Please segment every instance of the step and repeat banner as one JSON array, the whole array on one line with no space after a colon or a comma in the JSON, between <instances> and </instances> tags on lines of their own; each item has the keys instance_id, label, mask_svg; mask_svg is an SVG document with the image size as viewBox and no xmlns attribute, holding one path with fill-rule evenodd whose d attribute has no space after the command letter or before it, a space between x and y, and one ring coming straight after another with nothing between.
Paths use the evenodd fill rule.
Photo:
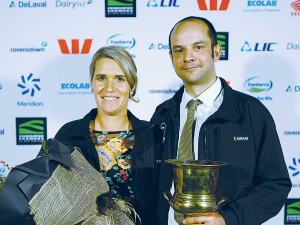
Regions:
<instances>
[{"instance_id":1,"label":"step and repeat banner","mask_svg":"<svg viewBox=\"0 0 300 225\"><path fill-rule=\"evenodd\" d=\"M300 224L300 49L300 0L260 0L256 1L244 0L86 0L46 0L22 1L0 0L0 9L0 160L4 161L10 166L15 166L33 159L39 151L41 140L53 137L65 122L81 118L96 106L89 84L89 66L92 56L100 47L110 45L121 45L129 51L137 65L139 82L137 93L140 103L129 102L129 108L140 119L149 120L158 104L172 97L182 84L174 71L169 56L168 36L171 29L177 21L188 16L196 16L205 17L213 23L218 33L218 41L223 47L221 59L216 65L217 75L226 79L232 88L258 98L270 111L274 118L293 186L286 204L279 215L265 223L269 225ZM9 174L7 168L0 162L0 174Z\"/></svg>"}]
</instances>

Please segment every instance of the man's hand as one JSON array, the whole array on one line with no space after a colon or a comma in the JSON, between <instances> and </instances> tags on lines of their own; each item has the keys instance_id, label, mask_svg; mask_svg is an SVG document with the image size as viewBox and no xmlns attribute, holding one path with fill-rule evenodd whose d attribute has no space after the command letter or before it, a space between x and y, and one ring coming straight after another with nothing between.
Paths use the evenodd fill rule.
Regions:
<instances>
[{"instance_id":1,"label":"man's hand","mask_svg":"<svg viewBox=\"0 0 300 225\"><path fill-rule=\"evenodd\" d=\"M214 225L226 225L224 218L217 212L212 212L214 213L205 213L197 215L197 217L188 217L183 220L183 224L197 224Z\"/></svg>"}]
</instances>

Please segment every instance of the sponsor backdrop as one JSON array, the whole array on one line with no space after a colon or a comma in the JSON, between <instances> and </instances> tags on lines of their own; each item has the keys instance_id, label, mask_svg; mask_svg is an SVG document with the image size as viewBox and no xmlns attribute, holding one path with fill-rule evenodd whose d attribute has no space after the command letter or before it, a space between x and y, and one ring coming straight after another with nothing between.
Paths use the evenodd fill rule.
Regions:
<instances>
[{"instance_id":1,"label":"sponsor backdrop","mask_svg":"<svg viewBox=\"0 0 300 225\"><path fill-rule=\"evenodd\" d=\"M300 108L300 0L190 0L45 0L26 0L22 1L0 0L0 7L0 69L0 160L4 160L12 167L34 158L39 150L41 141L54 136L58 129L66 122L80 118L96 106L89 84L89 64L93 55L99 47L110 45L119 45L127 49L135 60L138 70L139 84L137 93L140 103L129 102L129 107L139 118L149 120L157 105L172 96L182 84L174 72L169 56L168 36L171 29L177 21L187 16L199 16L208 18L215 26L218 33L218 41L223 47L221 59L216 65L217 75L225 78L232 88L258 98L270 111L274 117L293 185L288 202L279 215L265 223L269 225L300 224ZM0 175L10 172L0 164Z\"/></svg>"}]
</instances>

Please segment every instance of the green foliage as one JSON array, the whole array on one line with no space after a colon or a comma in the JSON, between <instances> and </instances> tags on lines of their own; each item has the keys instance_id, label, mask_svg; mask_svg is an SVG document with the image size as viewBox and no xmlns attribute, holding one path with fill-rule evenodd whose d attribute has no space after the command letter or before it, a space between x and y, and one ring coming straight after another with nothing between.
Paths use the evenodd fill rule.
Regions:
<instances>
[{"instance_id":1,"label":"green foliage","mask_svg":"<svg viewBox=\"0 0 300 225\"><path fill-rule=\"evenodd\" d=\"M0 174L0 191L1 191L4 185L6 180L6 176L2 175L2 177Z\"/></svg>"}]
</instances>

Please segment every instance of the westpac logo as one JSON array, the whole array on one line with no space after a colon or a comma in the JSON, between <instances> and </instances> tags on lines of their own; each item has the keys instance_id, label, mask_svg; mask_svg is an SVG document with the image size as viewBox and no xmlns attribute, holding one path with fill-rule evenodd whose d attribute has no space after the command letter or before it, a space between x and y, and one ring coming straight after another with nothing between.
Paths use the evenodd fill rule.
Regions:
<instances>
[{"instance_id":1,"label":"westpac logo","mask_svg":"<svg viewBox=\"0 0 300 225\"><path fill-rule=\"evenodd\" d=\"M29 94L32 97L34 97L36 89L38 91L42 90L41 89L38 85L38 84L40 81L40 79L38 78L33 78L33 74L31 73L27 76L26 80L24 75L21 76L21 81L22 81L21 85L19 82L18 87L19 87L23 89L22 94L23 95ZM31 79L32 78L34 79Z\"/></svg>"},{"instance_id":2,"label":"westpac logo","mask_svg":"<svg viewBox=\"0 0 300 225\"><path fill-rule=\"evenodd\" d=\"M286 90L286 92L300 92L300 86L296 85L297 86L293 86L289 85Z\"/></svg>"},{"instance_id":3,"label":"westpac logo","mask_svg":"<svg viewBox=\"0 0 300 225\"><path fill-rule=\"evenodd\" d=\"M265 78L259 77L253 77L245 81L244 85L245 89L249 91L250 92L258 93L259 92L266 92L270 90L273 86L273 84L271 80Z\"/></svg>"},{"instance_id":4,"label":"westpac logo","mask_svg":"<svg viewBox=\"0 0 300 225\"><path fill-rule=\"evenodd\" d=\"M266 52L274 51L273 46L279 44L277 43L266 43L260 44L262 43L256 43L253 48L252 46L251 48L251 45L247 42L249 41L246 41L241 49L241 51L249 52L251 51L260 52L264 52L268 51Z\"/></svg>"},{"instance_id":5,"label":"westpac logo","mask_svg":"<svg viewBox=\"0 0 300 225\"><path fill-rule=\"evenodd\" d=\"M296 11L294 12L292 12L291 15L294 16L300 16L300 0L298 0L294 2L291 4L292 8Z\"/></svg>"},{"instance_id":6,"label":"westpac logo","mask_svg":"<svg viewBox=\"0 0 300 225\"><path fill-rule=\"evenodd\" d=\"M47 7L47 3L46 1L40 2L22 1L12 1L9 7L12 8L40 8Z\"/></svg>"},{"instance_id":7,"label":"westpac logo","mask_svg":"<svg viewBox=\"0 0 300 225\"><path fill-rule=\"evenodd\" d=\"M71 1L67 0L67 1L56 0L56 7L65 7L73 9L76 7L85 7L87 5L92 3L92 0L82 1Z\"/></svg>"},{"instance_id":8,"label":"westpac logo","mask_svg":"<svg viewBox=\"0 0 300 225\"><path fill-rule=\"evenodd\" d=\"M300 174L300 158L298 159L294 158L292 159L293 163L292 161L292 167L291 165L288 167L292 173L293 178L294 177Z\"/></svg>"},{"instance_id":9,"label":"westpac logo","mask_svg":"<svg viewBox=\"0 0 300 225\"><path fill-rule=\"evenodd\" d=\"M132 49L135 45L135 40L134 38L127 35L121 34L117 34L108 38L106 44L109 45L113 45L123 47L123 48L129 50L127 49Z\"/></svg>"},{"instance_id":10,"label":"westpac logo","mask_svg":"<svg viewBox=\"0 0 300 225\"><path fill-rule=\"evenodd\" d=\"M221 60L228 60L229 56L229 33L227 32L217 32L217 43L220 44L221 44L222 48L220 59Z\"/></svg>"},{"instance_id":11,"label":"westpac logo","mask_svg":"<svg viewBox=\"0 0 300 225\"><path fill-rule=\"evenodd\" d=\"M47 123L46 118L16 118L16 137L17 145L30 145L41 144L43 140L47 139Z\"/></svg>"},{"instance_id":12,"label":"westpac logo","mask_svg":"<svg viewBox=\"0 0 300 225\"><path fill-rule=\"evenodd\" d=\"M88 54L90 50L92 42L92 39L85 39L81 52L79 50L79 39L72 39L71 44L71 48L72 52L70 53L68 46L66 42L66 40L62 39L58 39L58 42L62 53L65 54Z\"/></svg>"},{"instance_id":13,"label":"westpac logo","mask_svg":"<svg viewBox=\"0 0 300 225\"><path fill-rule=\"evenodd\" d=\"M42 42L41 46L36 48L36 47L19 48L12 48L11 47L10 52L15 53L24 53L22 52L29 53L34 53L45 52L45 47L49 44L46 42Z\"/></svg>"},{"instance_id":14,"label":"westpac logo","mask_svg":"<svg viewBox=\"0 0 300 225\"><path fill-rule=\"evenodd\" d=\"M213 10L214 11L218 10L223 11L227 10L229 5L230 0L221 0L221 3L219 9L218 8L218 1L216 0L210 0L206 1L209 2L209 10ZM200 10L203 10L207 11L208 9L207 5L205 0L197 0L198 4Z\"/></svg>"},{"instance_id":15,"label":"westpac logo","mask_svg":"<svg viewBox=\"0 0 300 225\"><path fill-rule=\"evenodd\" d=\"M179 7L178 3L177 5L177 0L151 0L147 3L147 7Z\"/></svg>"}]
</instances>

